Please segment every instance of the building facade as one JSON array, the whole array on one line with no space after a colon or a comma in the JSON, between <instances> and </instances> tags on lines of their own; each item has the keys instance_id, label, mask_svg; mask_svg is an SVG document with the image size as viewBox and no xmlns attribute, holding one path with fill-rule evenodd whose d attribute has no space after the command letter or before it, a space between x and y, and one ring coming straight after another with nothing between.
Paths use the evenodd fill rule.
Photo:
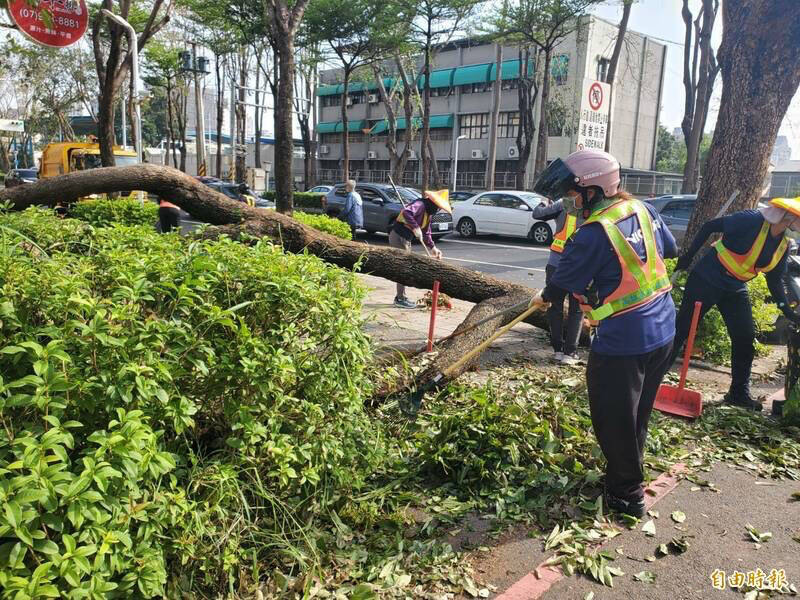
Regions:
<instances>
[{"instance_id":1,"label":"building facade","mask_svg":"<svg viewBox=\"0 0 800 600\"><path fill-rule=\"evenodd\" d=\"M431 78L431 140L442 180L461 189L484 189L494 85L496 46L490 43L463 40L444 47L436 53ZM341 180L342 141L341 102L348 102L351 177L366 181L382 182L387 180L390 167L389 152L386 146L387 124L375 85L368 82L351 84L348 100L343 99L338 69L321 72L317 99L319 120L316 126L320 182L330 183ZM624 168L651 170L654 164L667 47L639 33L628 31L620 58L610 108L611 135L610 150ZM587 132L583 118L587 82L604 82L617 34L616 25L592 16L581 18L579 26L554 52L551 68L551 102L557 103L559 117L548 124L548 160L568 154L585 142ZM518 165L517 133L519 126L518 84L520 71L519 47L504 47L497 139L495 188L515 188ZM418 185L422 177L418 135L403 180L405 185ZM531 185L536 143L527 166L525 188ZM605 124L597 123L594 130L606 136ZM406 127L405 119L398 119L398 130ZM536 123L541 108L537 100Z\"/></svg>"}]
</instances>

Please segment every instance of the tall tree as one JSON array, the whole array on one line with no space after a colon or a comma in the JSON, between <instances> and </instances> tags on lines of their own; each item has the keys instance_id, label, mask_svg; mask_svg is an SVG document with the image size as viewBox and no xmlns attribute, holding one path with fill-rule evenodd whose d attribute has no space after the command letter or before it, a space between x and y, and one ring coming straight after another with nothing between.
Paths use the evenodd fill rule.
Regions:
<instances>
[{"instance_id":1,"label":"tall tree","mask_svg":"<svg viewBox=\"0 0 800 600\"><path fill-rule=\"evenodd\" d=\"M341 109L342 137L342 176L345 181L349 179L349 156L350 158L348 105L351 78L356 70L380 59L384 54L381 31L392 26L385 17L391 14L389 2L377 0L349 0L345 2L338 0L315 0L309 6L305 18L306 43L326 43L335 57L342 70L343 87Z\"/></svg>"},{"instance_id":2,"label":"tall tree","mask_svg":"<svg viewBox=\"0 0 800 600\"><path fill-rule=\"evenodd\" d=\"M432 171L435 178L433 182L436 187L440 186L436 161L430 137L430 124L431 96L430 77L437 48L451 39L456 32L462 29L468 19L473 15L481 0L393 0L394 4L393 13L398 15L410 28L410 38L422 52L423 64L421 75L424 83L422 98L422 129L421 143L422 169L422 189L430 187Z\"/></svg>"},{"instance_id":3,"label":"tall tree","mask_svg":"<svg viewBox=\"0 0 800 600\"><path fill-rule=\"evenodd\" d=\"M636 0L622 0L623 12L618 27L617 35L614 47L606 75L605 82L611 86L612 94L609 104L609 114L612 115L613 105L614 82L615 82L619 61L627 32L632 6ZM613 119L609 119L606 130L605 151L608 152L610 148L611 132Z\"/></svg>"},{"instance_id":4,"label":"tall tree","mask_svg":"<svg viewBox=\"0 0 800 600\"><path fill-rule=\"evenodd\" d=\"M141 53L148 41L169 22L174 0L155 0L151 3L135 3L131 0L102 0L92 19L92 43L99 86L98 103L98 136L101 160L104 166L111 166L115 165L113 149L115 143L114 128L115 101L121 86L129 73L131 64L131 54L126 29L105 17L102 9L114 12L133 25L138 32L136 44ZM123 47L128 49L123 56Z\"/></svg>"},{"instance_id":5,"label":"tall tree","mask_svg":"<svg viewBox=\"0 0 800 600\"><path fill-rule=\"evenodd\" d=\"M601 0L511 0L499 21L500 33L518 37L539 48L542 54L543 70L541 78L541 95L537 145L535 161L535 174L544 170L546 164L548 148L548 128L547 124L548 104L550 98L551 78L550 71L554 50L571 34L580 26L580 19L592 5L598 4Z\"/></svg>"},{"instance_id":6,"label":"tall tree","mask_svg":"<svg viewBox=\"0 0 800 600\"><path fill-rule=\"evenodd\" d=\"M682 127L687 156L684 171L682 193L693 193L697 190L700 147L707 118L714 83L720 68L715 58L711 43L711 37L719 6L719 0L702 0L702 6L695 20L689 7L689 0L683 0L682 16L685 26L683 77L685 92L685 106ZM693 28L695 34L692 42Z\"/></svg>"},{"instance_id":7,"label":"tall tree","mask_svg":"<svg viewBox=\"0 0 800 600\"><path fill-rule=\"evenodd\" d=\"M293 141L292 113L294 93L294 82L296 74L295 55L295 40L309 0L295 0L291 3L287 0L264 0L265 9L269 28L269 38L278 62L277 95L275 99L275 172L276 208L279 212L291 214L293 207L292 164L294 140Z\"/></svg>"},{"instance_id":8,"label":"tall tree","mask_svg":"<svg viewBox=\"0 0 800 600\"><path fill-rule=\"evenodd\" d=\"M493 96L489 135L489 153L487 158L486 173L485 181L487 190L495 190L495 174L498 126L500 107L501 84L502 78L502 68L503 54L502 43L497 42L495 63L496 69L496 76L493 85Z\"/></svg>"},{"instance_id":9,"label":"tall tree","mask_svg":"<svg viewBox=\"0 0 800 600\"><path fill-rule=\"evenodd\" d=\"M316 99L318 72L321 56L318 47L310 43L299 53L298 70L298 76L295 80L295 92L294 105L298 120L304 152L304 185L307 190L316 185L316 165L317 143L314 129L317 120L316 116L317 104Z\"/></svg>"},{"instance_id":10,"label":"tall tree","mask_svg":"<svg viewBox=\"0 0 800 600\"><path fill-rule=\"evenodd\" d=\"M724 2L722 9L723 36L717 55L722 77L722 94L718 116L704 176L698 194L698 204L689 223L686 237L690 239L704 222L714 215L734 190L741 192L730 211L755 206L761 194L776 136L791 101L800 86L800 55L796 42L800 37L800 4L794 0L751 0L747 2Z\"/></svg>"}]
</instances>

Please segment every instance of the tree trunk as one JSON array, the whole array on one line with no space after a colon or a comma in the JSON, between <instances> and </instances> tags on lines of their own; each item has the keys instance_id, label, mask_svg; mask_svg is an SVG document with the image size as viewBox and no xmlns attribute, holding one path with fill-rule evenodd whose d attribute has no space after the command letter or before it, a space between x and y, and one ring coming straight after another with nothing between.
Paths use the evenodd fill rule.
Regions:
<instances>
[{"instance_id":1,"label":"tree trunk","mask_svg":"<svg viewBox=\"0 0 800 600\"><path fill-rule=\"evenodd\" d=\"M800 85L800 54L795 45L786 41L800 39L800 4L792 0L756 0L745 3L723 3L723 38L716 58L721 70L723 86L719 113L696 208L688 225L686 239L691 240L701 225L714 215L734 190L741 193L729 212L754 207L760 197L777 133L790 102Z\"/></svg>"},{"instance_id":2,"label":"tree trunk","mask_svg":"<svg viewBox=\"0 0 800 600\"><path fill-rule=\"evenodd\" d=\"M98 114L98 141L100 145L100 152L101 162L103 166L114 166L115 163L114 158L113 149L115 142L114 120L115 116L115 103L113 100L109 102L104 100L102 94L99 101Z\"/></svg>"},{"instance_id":3,"label":"tree trunk","mask_svg":"<svg viewBox=\"0 0 800 600\"><path fill-rule=\"evenodd\" d=\"M249 58L246 53L246 49L242 47L239 57L239 84L238 97L239 103L236 108L237 114L237 126L238 130L237 135L239 145L245 149L243 153L235 152L235 181L238 183L244 182L246 178L246 170L247 148L246 140L247 122L247 109L245 104L246 100L246 88L248 81L248 68Z\"/></svg>"},{"instance_id":4,"label":"tree trunk","mask_svg":"<svg viewBox=\"0 0 800 600\"><path fill-rule=\"evenodd\" d=\"M88 170L41 180L33 184L0 191L0 203L8 200L18 211L33 205L51 204L55 198L64 201L75 200L93 193L102 194L121 190L138 189L156 195L165 196L196 218L217 226L206 229L202 236L210 238L226 235L237 238L243 234L256 238L269 237L289 252L314 254L328 262L347 269L353 269L358 265L361 271L410 286L429 289L435 280L440 281L442 292L465 301L477 303L464 323L458 327L463 328L480 318L534 296L535 290L414 253L408 254L388 247L372 247L338 238L308 227L277 211L266 211L234 201L174 169L145 164L135 166ZM425 373L422 379L449 366L502 325L511 321L520 311L502 316L464 335L439 346L439 354ZM535 326L547 329L547 319L544 311L537 311L526 321ZM383 390L384 394L397 390L395 388Z\"/></svg>"},{"instance_id":5,"label":"tree trunk","mask_svg":"<svg viewBox=\"0 0 800 600\"><path fill-rule=\"evenodd\" d=\"M687 194L695 193L697 189L699 149L703 133L703 126L705 122L708 110L709 90L709 77L711 66L711 35L716 15L713 6L713 0L702 0L702 26L697 33L697 43L699 47L699 67L697 85L694 89L695 97L689 134L685 139L687 154L682 187L682 193Z\"/></svg>"},{"instance_id":6,"label":"tree trunk","mask_svg":"<svg viewBox=\"0 0 800 600\"><path fill-rule=\"evenodd\" d=\"M517 170L517 190L527 190L526 180L527 168L536 133L535 114L535 106L538 93L536 66L538 66L538 50L534 64L534 73L529 73L530 61L530 47L524 49L520 49L519 56L521 68L520 72L521 76L518 89L518 98L520 110L520 121L516 141L519 154Z\"/></svg>"},{"instance_id":7,"label":"tree trunk","mask_svg":"<svg viewBox=\"0 0 800 600\"><path fill-rule=\"evenodd\" d=\"M216 97L216 148L215 173L217 178L222 178L222 131L224 116L224 88L223 83L222 68L220 64L221 55L214 53L215 67Z\"/></svg>"},{"instance_id":8,"label":"tree trunk","mask_svg":"<svg viewBox=\"0 0 800 600\"><path fill-rule=\"evenodd\" d=\"M609 114L613 116L613 108L614 86L615 79L622 48L627 31L628 24L633 2L633 0L623 0L623 13L618 28L618 32L611 58L609 64L606 78L606 82L611 86L611 96L609 106ZM613 119L610 117L606 128L605 151L609 152L611 136L611 131Z\"/></svg>"},{"instance_id":9,"label":"tree trunk","mask_svg":"<svg viewBox=\"0 0 800 600\"><path fill-rule=\"evenodd\" d=\"M291 215L293 208L292 164L293 151L292 122L293 90L293 82L295 75L295 52L293 35L282 34L279 47L279 66L278 93L275 105L275 172L276 208L278 212Z\"/></svg>"},{"instance_id":10,"label":"tree trunk","mask_svg":"<svg viewBox=\"0 0 800 600\"><path fill-rule=\"evenodd\" d=\"M347 110L347 101L348 99L350 71L348 66L345 66L344 71L343 89L341 107L342 131L342 181L347 182L350 177L349 172L350 166L349 130L348 132L349 124Z\"/></svg>"},{"instance_id":11,"label":"tree trunk","mask_svg":"<svg viewBox=\"0 0 800 600\"><path fill-rule=\"evenodd\" d=\"M489 154L487 160L487 164L485 180L485 189L490 191L495 189L495 178L496 156L500 102L501 87L502 51L502 43L496 43L496 77L494 82L493 95L493 99L489 135Z\"/></svg>"},{"instance_id":12,"label":"tree trunk","mask_svg":"<svg viewBox=\"0 0 800 600\"><path fill-rule=\"evenodd\" d=\"M422 173L421 190L429 190L431 167L430 161L434 158L429 154L428 147L430 140L430 85L432 42L431 41L431 24L429 20L428 31L428 37L425 49L423 74L425 83L423 90L423 107L422 130L422 138L420 146L420 152L422 160ZM407 121L407 128L411 127L411 123Z\"/></svg>"},{"instance_id":13,"label":"tree trunk","mask_svg":"<svg viewBox=\"0 0 800 600\"><path fill-rule=\"evenodd\" d=\"M537 176L543 172L547 163L548 141L547 110L549 101L550 85L550 68L552 49L548 48L544 50L544 67L541 92L540 115L538 129L538 139L535 162L535 175Z\"/></svg>"},{"instance_id":14,"label":"tree trunk","mask_svg":"<svg viewBox=\"0 0 800 600\"><path fill-rule=\"evenodd\" d=\"M261 148L262 118L263 112L260 106L261 102L260 83L260 78L261 70L260 65L262 53L260 50L255 53L256 66L255 83L255 93L254 122L255 127L254 164L255 168L261 168Z\"/></svg>"}]
</instances>

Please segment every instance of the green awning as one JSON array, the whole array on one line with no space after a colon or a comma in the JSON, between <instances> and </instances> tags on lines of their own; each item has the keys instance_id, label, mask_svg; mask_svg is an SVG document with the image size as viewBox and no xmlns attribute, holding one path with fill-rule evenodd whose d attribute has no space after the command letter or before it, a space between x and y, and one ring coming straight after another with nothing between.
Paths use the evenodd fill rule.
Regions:
<instances>
[{"instance_id":1,"label":"green awning","mask_svg":"<svg viewBox=\"0 0 800 600\"><path fill-rule=\"evenodd\" d=\"M454 75L453 82L454 85L463 85L475 83L485 83L490 81L489 72L491 64L487 64L471 65L457 68Z\"/></svg>"},{"instance_id":2,"label":"green awning","mask_svg":"<svg viewBox=\"0 0 800 600\"><path fill-rule=\"evenodd\" d=\"M339 84L334 85L321 85L317 90L317 96L341 95L343 91L343 85Z\"/></svg>"},{"instance_id":3,"label":"green awning","mask_svg":"<svg viewBox=\"0 0 800 600\"><path fill-rule=\"evenodd\" d=\"M457 69L444 69L442 70L436 70L431 72L431 81L430 88L450 88L453 84L453 76L456 70ZM418 79L418 87L420 90L424 89L425 79L425 75L420 75Z\"/></svg>"},{"instance_id":4,"label":"green awning","mask_svg":"<svg viewBox=\"0 0 800 600\"><path fill-rule=\"evenodd\" d=\"M521 61L517 60L513 60L503 61L502 65L501 76L501 80L519 79L521 75L521 71L520 69ZM492 63L490 70L490 80L493 81L496 79L496 63ZM533 73L533 62L529 60L528 73L529 78Z\"/></svg>"},{"instance_id":5,"label":"green awning","mask_svg":"<svg viewBox=\"0 0 800 600\"><path fill-rule=\"evenodd\" d=\"M317 124L317 132L321 134L328 133L341 133L343 129L341 120L336 122L321 122ZM359 132L366 128L367 124L366 120L356 120L352 121L348 121L348 132Z\"/></svg>"},{"instance_id":6,"label":"green awning","mask_svg":"<svg viewBox=\"0 0 800 600\"><path fill-rule=\"evenodd\" d=\"M453 114L447 114L443 115L431 115L430 120L430 126L432 129L439 128L452 128L454 123L454 118ZM377 135L389 130L388 120L384 120L377 123L370 132L371 135ZM397 118L397 130L406 130L406 118ZM422 117L414 117L413 120L414 127L418 128L422 127Z\"/></svg>"}]
</instances>

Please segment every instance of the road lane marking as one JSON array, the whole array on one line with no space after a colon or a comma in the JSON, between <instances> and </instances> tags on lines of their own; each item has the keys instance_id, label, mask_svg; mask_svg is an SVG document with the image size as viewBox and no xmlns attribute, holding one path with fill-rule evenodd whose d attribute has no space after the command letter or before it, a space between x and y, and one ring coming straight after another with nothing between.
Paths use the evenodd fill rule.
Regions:
<instances>
[{"instance_id":1,"label":"road lane marking","mask_svg":"<svg viewBox=\"0 0 800 600\"><path fill-rule=\"evenodd\" d=\"M520 270L532 271L545 272L545 269L540 268L528 267L523 267L489 262L465 259L456 258L450 257L442 257L446 260L450 260L470 263L487 265Z\"/></svg>"},{"instance_id":2,"label":"road lane marking","mask_svg":"<svg viewBox=\"0 0 800 600\"><path fill-rule=\"evenodd\" d=\"M497 244L454 239L449 238L445 238L440 241L445 242L485 246L495 248L504 248L525 250L543 252L550 252L549 248L540 247L520 246Z\"/></svg>"}]
</instances>

